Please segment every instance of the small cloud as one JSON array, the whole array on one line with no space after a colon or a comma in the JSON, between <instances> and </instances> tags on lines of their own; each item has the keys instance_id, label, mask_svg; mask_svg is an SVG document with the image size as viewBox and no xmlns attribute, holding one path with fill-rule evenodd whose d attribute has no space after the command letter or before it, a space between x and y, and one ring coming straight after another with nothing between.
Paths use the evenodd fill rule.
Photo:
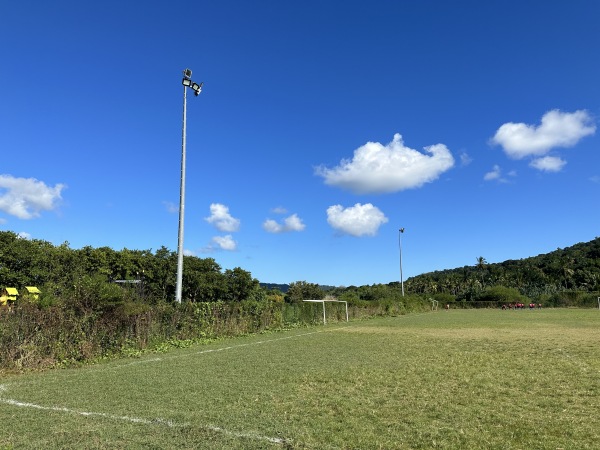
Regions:
<instances>
[{"instance_id":1,"label":"small cloud","mask_svg":"<svg viewBox=\"0 0 600 450\"><path fill-rule=\"evenodd\" d=\"M469 165L472 161L472 159L466 152L462 152L459 157L461 162L461 166L465 166Z\"/></svg>"},{"instance_id":2,"label":"small cloud","mask_svg":"<svg viewBox=\"0 0 600 450\"><path fill-rule=\"evenodd\" d=\"M534 168L542 171L551 172L559 172L566 165L566 161L558 157L548 156L543 157L534 159L529 165Z\"/></svg>"},{"instance_id":3,"label":"small cloud","mask_svg":"<svg viewBox=\"0 0 600 450\"><path fill-rule=\"evenodd\" d=\"M366 235L369 236L374 236L381 225L388 222L388 218L376 207L369 203L364 205L357 203L352 207L344 208L340 205L330 206L327 210L327 221L333 228L342 233L358 237Z\"/></svg>"},{"instance_id":4,"label":"small cloud","mask_svg":"<svg viewBox=\"0 0 600 450\"><path fill-rule=\"evenodd\" d=\"M500 145L508 157L515 159L521 159L528 156L542 156L552 149L559 147L572 147L584 137L595 133L596 127L588 113L584 110L579 110L572 113L564 113L558 110L552 110L543 115L539 126L522 123L504 123L497 131L492 139L492 143Z\"/></svg>"},{"instance_id":5,"label":"small cloud","mask_svg":"<svg viewBox=\"0 0 600 450\"><path fill-rule=\"evenodd\" d=\"M229 213L229 208L224 205L216 203L212 203L210 207L211 216L204 219L208 222L212 224L219 230L225 232L235 232L239 230L240 224L240 220L233 217Z\"/></svg>"},{"instance_id":6,"label":"small cloud","mask_svg":"<svg viewBox=\"0 0 600 450\"><path fill-rule=\"evenodd\" d=\"M600 177L599 175L595 175L591 177L590 176L590 181L594 182L595 183L600 183Z\"/></svg>"},{"instance_id":7,"label":"small cloud","mask_svg":"<svg viewBox=\"0 0 600 450\"><path fill-rule=\"evenodd\" d=\"M386 145L375 142L369 142L355 150L352 160L342 160L338 166L331 169L321 166L315 169L315 174L324 177L326 184L340 187L358 194L377 193L390 193L420 187L425 183L434 181L444 172L454 166L454 160L452 155L445 145L441 144L429 146L424 149L430 156L405 146L401 134L395 134L392 142Z\"/></svg>"},{"instance_id":8,"label":"small cloud","mask_svg":"<svg viewBox=\"0 0 600 450\"><path fill-rule=\"evenodd\" d=\"M184 249L183 253L185 257L186 256L196 256L195 252L191 250L187 249Z\"/></svg>"},{"instance_id":9,"label":"small cloud","mask_svg":"<svg viewBox=\"0 0 600 450\"><path fill-rule=\"evenodd\" d=\"M228 235L224 236L217 236L213 237L211 242L215 244L219 249L229 251L235 251L237 248L237 242L233 239L232 235Z\"/></svg>"},{"instance_id":10,"label":"small cloud","mask_svg":"<svg viewBox=\"0 0 600 450\"><path fill-rule=\"evenodd\" d=\"M298 214L294 214L284 219L283 223L281 224L271 219L267 219L263 224L263 229L270 233L279 233L295 231L302 231L305 229L305 225L302 221L297 215Z\"/></svg>"},{"instance_id":11,"label":"small cloud","mask_svg":"<svg viewBox=\"0 0 600 450\"><path fill-rule=\"evenodd\" d=\"M179 210L178 206L172 202L164 201L162 203L167 211L167 212L172 213L177 213Z\"/></svg>"},{"instance_id":12,"label":"small cloud","mask_svg":"<svg viewBox=\"0 0 600 450\"><path fill-rule=\"evenodd\" d=\"M495 180L501 183L508 183L509 181L508 179L502 176L502 171L499 165L494 165L492 170L484 175L484 181L493 181ZM507 176L512 177L516 177L516 171L512 170L513 171L508 172Z\"/></svg>"},{"instance_id":13,"label":"small cloud","mask_svg":"<svg viewBox=\"0 0 600 450\"><path fill-rule=\"evenodd\" d=\"M282 207L277 207L270 210L275 214L286 214L287 212L286 208Z\"/></svg>"},{"instance_id":14,"label":"small cloud","mask_svg":"<svg viewBox=\"0 0 600 450\"><path fill-rule=\"evenodd\" d=\"M484 175L484 180L486 181L490 181L499 179L501 176L501 170L499 166L498 165L494 165L493 169L489 172Z\"/></svg>"},{"instance_id":15,"label":"small cloud","mask_svg":"<svg viewBox=\"0 0 600 450\"><path fill-rule=\"evenodd\" d=\"M205 247L201 249L201 253L213 253L219 251L233 251L237 250L237 243L230 234L225 236L216 236L212 238L209 244Z\"/></svg>"},{"instance_id":16,"label":"small cloud","mask_svg":"<svg viewBox=\"0 0 600 450\"><path fill-rule=\"evenodd\" d=\"M26 240L31 240L32 237L30 233L24 232L22 231L17 234L18 238Z\"/></svg>"},{"instance_id":17,"label":"small cloud","mask_svg":"<svg viewBox=\"0 0 600 450\"><path fill-rule=\"evenodd\" d=\"M58 184L53 187L47 186L45 183L34 178L19 178L4 174L0 176L0 210L21 219L30 219L39 217L41 212L55 209L62 198L61 191L65 188L65 184Z\"/></svg>"}]
</instances>

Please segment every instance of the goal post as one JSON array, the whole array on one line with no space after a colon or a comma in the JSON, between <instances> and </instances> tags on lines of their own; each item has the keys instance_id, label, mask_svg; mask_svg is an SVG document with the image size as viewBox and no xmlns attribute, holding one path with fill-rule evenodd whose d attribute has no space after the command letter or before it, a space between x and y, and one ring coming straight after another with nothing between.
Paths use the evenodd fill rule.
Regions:
<instances>
[{"instance_id":1,"label":"goal post","mask_svg":"<svg viewBox=\"0 0 600 450\"><path fill-rule=\"evenodd\" d=\"M302 300L305 302L320 303L322 304L323 318L323 323L326 324L326 308L325 306L326 302L335 303L344 303L345 305L346 322L349 322L348 307L347 301L343 301L330 299L309 299L307 300Z\"/></svg>"}]
</instances>

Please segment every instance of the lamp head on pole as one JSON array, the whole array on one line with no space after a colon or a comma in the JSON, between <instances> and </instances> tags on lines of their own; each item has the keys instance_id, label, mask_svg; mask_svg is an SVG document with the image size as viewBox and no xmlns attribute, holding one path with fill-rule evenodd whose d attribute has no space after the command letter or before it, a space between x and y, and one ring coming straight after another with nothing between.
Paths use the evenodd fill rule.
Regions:
<instances>
[{"instance_id":1,"label":"lamp head on pole","mask_svg":"<svg viewBox=\"0 0 600 450\"><path fill-rule=\"evenodd\" d=\"M406 228L400 228L399 231L400 233L404 233L405 229Z\"/></svg>"}]
</instances>

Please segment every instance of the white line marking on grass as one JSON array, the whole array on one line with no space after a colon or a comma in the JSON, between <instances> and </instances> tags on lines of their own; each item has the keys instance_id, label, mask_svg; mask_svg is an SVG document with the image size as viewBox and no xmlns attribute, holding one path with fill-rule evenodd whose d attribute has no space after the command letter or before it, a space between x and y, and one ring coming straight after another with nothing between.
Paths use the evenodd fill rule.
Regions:
<instances>
[{"instance_id":1,"label":"white line marking on grass","mask_svg":"<svg viewBox=\"0 0 600 450\"><path fill-rule=\"evenodd\" d=\"M83 411L57 406L47 406L0 397L0 402L8 405L25 408L30 408L45 411L59 412L89 417L98 417L113 420L145 425L162 425L171 428L181 428L190 427L190 423L178 423L170 420L159 418L149 419L127 416L122 416L111 414L97 412ZM230 431L217 426L201 425L200 428L238 438L244 438L263 441L278 444L283 444L291 441L286 439L270 437L257 434ZM0 392L7 392L6 385L0 385Z\"/></svg>"},{"instance_id":2,"label":"white line marking on grass","mask_svg":"<svg viewBox=\"0 0 600 450\"><path fill-rule=\"evenodd\" d=\"M264 344L301 337L332 331L336 331L347 327L349 326L344 326L326 330L320 330L289 336L287 336L269 340L265 340L228 346L214 349L199 350L201 351L163 357L158 357L145 360L134 361L129 363L111 367L113 369L118 369L137 364L142 364L165 361L193 356L219 352L250 346Z\"/></svg>"}]
</instances>

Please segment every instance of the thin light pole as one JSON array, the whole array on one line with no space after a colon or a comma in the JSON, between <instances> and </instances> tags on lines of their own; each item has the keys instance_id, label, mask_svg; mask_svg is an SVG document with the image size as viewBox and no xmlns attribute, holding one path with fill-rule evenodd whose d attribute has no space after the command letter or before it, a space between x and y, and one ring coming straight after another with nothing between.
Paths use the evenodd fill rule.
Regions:
<instances>
[{"instance_id":1,"label":"thin light pole","mask_svg":"<svg viewBox=\"0 0 600 450\"><path fill-rule=\"evenodd\" d=\"M399 231L399 240L400 260L400 275L401 285L402 295L404 298L404 289L403 276L402 255L402 241L401 237L405 230L404 228L400 228Z\"/></svg>"},{"instance_id":2,"label":"thin light pole","mask_svg":"<svg viewBox=\"0 0 600 450\"><path fill-rule=\"evenodd\" d=\"M181 165L180 188L179 220L178 231L178 257L177 270L176 293L176 302L181 304L182 298L182 286L183 264L183 252L184 230L185 200L185 185L186 163L186 124L187 106L186 85L183 88L183 114L182 137L182 150Z\"/></svg>"},{"instance_id":3,"label":"thin light pole","mask_svg":"<svg viewBox=\"0 0 600 450\"><path fill-rule=\"evenodd\" d=\"M192 71L186 68L183 72L183 114L182 137L182 152L181 165L180 188L179 220L178 233L178 248L177 253L178 257L177 266L176 293L176 302L181 304L182 298L183 259L184 233L185 197L186 158L186 127L187 105L187 87L191 87L195 91L195 95L198 96L202 88L202 84L193 83L191 80Z\"/></svg>"}]
</instances>

